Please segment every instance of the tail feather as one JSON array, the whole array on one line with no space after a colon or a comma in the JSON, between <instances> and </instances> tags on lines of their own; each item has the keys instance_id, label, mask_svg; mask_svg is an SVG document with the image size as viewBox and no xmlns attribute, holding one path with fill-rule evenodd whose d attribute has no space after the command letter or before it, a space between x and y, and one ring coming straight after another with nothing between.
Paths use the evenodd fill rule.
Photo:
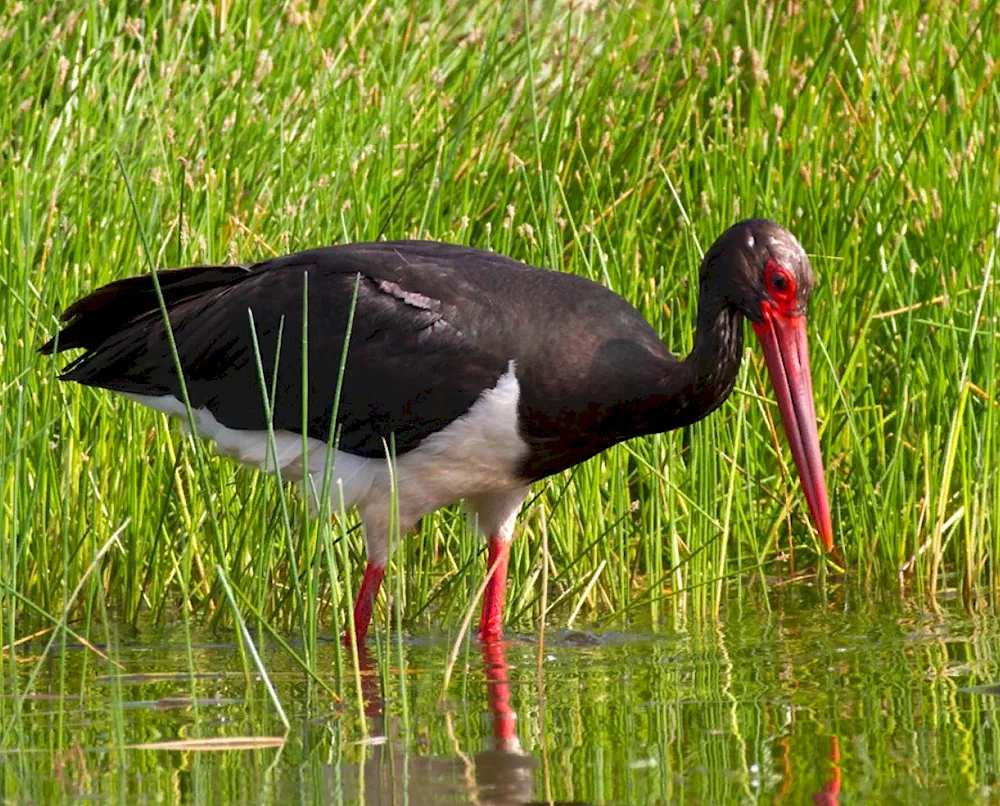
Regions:
<instances>
[{"instance_id":1,"label":"tail feather","mask_svg":"<svg viewBox=\"0 0 1000 806\"><path fill-rule=\"evenodd\" d=\"M94 349L135 319L157 309L159 305L152 276L148 274L115 281L104 286L75 302L61 314L60 320L66 323L57 336L49 340L39 348L39 353L46 354L77 348ZM251 271L250 267L242 265L193 267L156 272L160 287L167 307L233 281Z\"/></svg>"}]
</instances>

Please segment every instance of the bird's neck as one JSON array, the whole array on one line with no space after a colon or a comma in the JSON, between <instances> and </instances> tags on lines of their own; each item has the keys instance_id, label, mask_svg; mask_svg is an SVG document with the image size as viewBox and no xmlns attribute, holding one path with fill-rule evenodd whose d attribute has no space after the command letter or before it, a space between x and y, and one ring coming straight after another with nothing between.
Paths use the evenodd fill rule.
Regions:
<instances>
[{"instance_id":1,"label":"bird's neck","mask_svg":"<svg viewBox=\"0 0 1000 806\"><path fill-rule=\"evenodd\" d=\"M743 347L743 315L738 309L721 299L703 291L700 296L697 326L693 348L681 364L682 371L671 375L666 381L668 387L666 396L671 402L671 418L676 423L673 427L692 423L706 416L720 406L732 391L738 373Z\"/></svg>"}]
</instances>

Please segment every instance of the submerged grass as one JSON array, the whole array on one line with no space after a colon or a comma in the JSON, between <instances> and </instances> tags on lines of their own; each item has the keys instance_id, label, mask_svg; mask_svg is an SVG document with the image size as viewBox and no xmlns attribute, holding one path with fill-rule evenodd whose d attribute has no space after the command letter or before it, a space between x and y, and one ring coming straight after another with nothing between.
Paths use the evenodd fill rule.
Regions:
<instances>
[{"instance_id":1,"label":"submerged grass","mask_svg":"<svg viewBox=\"0 0 1000 806\"><path fill-rule=\"evenodd\" d=\"M363 558L354 517L310 521L276 481L214 458L159 416L106 393L57 383L58 363L35 355L63 306L100 284L148 269L158 267L253 259L321 244L383 237L428 237L478 245L605 283L636 304L678 355L691 347L701 250L731 222L754 215L776 218L799 235L820 279L810 312L813 376L842 570L866 586L926 597L959 590L969 603L996 597L999 524L996 247L1000 229L998 3L945 4L928 14L923 3L760 4L426 3L267 4L237 1L225 4L13 4L0 11L0 89L0 396L0 646L54 622L78 585L74 622L233 618L223 578L247 624L299 635L304 666L314 668L317 636L341 625ZM828 564L811 530L758 355L749 343L735 393L721 411L690 429L631 442L536 486L511 555L508 611L515 629L634 618L657 625L686 614L712 614L741 582L766 585ZM428 516L396 551L377 627L456 631L485 573L484 549L455 511ZM117 543L87 576L104 542L126 521Z\"/></svg>"}]
</instances>

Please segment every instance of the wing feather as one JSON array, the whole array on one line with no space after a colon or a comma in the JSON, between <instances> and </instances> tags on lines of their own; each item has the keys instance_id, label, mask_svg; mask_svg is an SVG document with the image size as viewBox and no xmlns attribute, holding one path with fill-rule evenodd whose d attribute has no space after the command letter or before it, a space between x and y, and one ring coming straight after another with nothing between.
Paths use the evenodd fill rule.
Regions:
<instances>
[{"instance_id":1,"label":"wing feather","mask_svg":"<svg viewBox=\"0 0 1000 806\"><path fill-rule=\"evenodd\" d=\"M394 435L396 452L402 454L464 413L484 390L493 386L506 369L507 357L469 340L454 318L476 315L474 299L457 306L456 294L475 294L447 265L419 253L388 260L385 251L374 252L367 261L341 247L302 253L261 264L236 276L209 269L220 283L205 282L195 295L178 295L167 303L171 326L192 407L208 409L219 422L233 429L265 429L268 421L259 377L263 373L268 399L273 388L273 427L299 433L304 421L309 437L328 440L355 285L358 289L338 417L341 449L363 456L381 456ZM115 321L116 328L67 368L62 378L130 394L182 396L160 310L148 310L131 319L109 304L108 286L94 295L103 302L103 316ZM302 407L303 336L308 360L306 411ZM86 305L77 304L71 328L86 325ZM303 307L308 287L308 325L304 330ZM188 274L185 283L197 287L197 278Z\"/></svg>"}]
</instances>

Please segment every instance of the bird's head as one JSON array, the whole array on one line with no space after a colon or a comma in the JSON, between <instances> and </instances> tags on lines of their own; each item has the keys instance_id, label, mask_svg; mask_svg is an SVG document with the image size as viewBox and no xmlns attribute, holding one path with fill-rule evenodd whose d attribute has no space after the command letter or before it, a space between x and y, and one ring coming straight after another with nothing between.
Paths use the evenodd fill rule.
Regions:
<instances>
[{"instance_id":1,"label":"bird's head","mask_svg":"<svg viewBox=\"0 0 1000 806\"><path fill-rule=\"evenodd\" d=\"M725 303L739 309L750 321L761 343L786 432L815 526L826 549L832 548L833 532L816 422L806 331L806 314L814 278L805 251L794 236L776 223L760 218L738 223L724 232L706 253L701 272L702 287Z\"/></svg>"}]
</instances>

